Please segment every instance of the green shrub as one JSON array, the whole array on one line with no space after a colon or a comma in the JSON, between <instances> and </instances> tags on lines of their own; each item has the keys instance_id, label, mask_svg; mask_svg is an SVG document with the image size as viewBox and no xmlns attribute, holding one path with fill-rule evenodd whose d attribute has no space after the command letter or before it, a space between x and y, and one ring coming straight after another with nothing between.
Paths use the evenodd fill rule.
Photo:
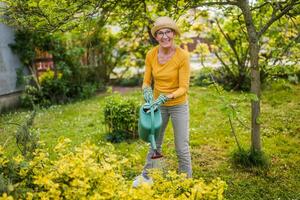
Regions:
<instances>
[{"instance_id":1,"label":"green shrub","mask_svg":"<svg viewBox=\"0 0 300 200\"><path fill-rule=\"evenodd\" d=\"M43 96L42 91L37 88L37 87L29 85L26 85L24 90L20 97L20 102L23 107L29 108L33 108L34 105L40 105L43 99ZM45 104L47 104L46 102Z\"/></svg>"},{"instance_id":2,"label":"green shrub","mask_svg":"<svg viewBox=\"0 0 300 200\"><path fill-rule=\"evenodd\" d=\"M222 85L225 90L230 91L232 90L237 91L250 91L251 85L250 70L245 70L243 73L242 71L238 72L231 72L231 73L223 67L219 68L216 68L214 72L214 76L215 80L218 84Z\"/></svg>"},{"instance_id":3,"label":"green shrub","mask_svg":"<svg viewBox=\"0 0 300 200\"><path fill-rule=\"evenodd\" d=\"M119 94L116 94L105 98L104 115L105 124L108 129L108 139L113 142L119 142L126 139L132 139L137 138L138 113L140 102L136 98L130 97L123 97Z\"/></svg>"},{"instance_id":4,"label":"green shrub","mask_svg":"<svg viewBox=\"0 0 300 200\"><path fill-rule=\"evenodd\" d=\"M48 71L43 74L40 78L40 88L30 85L26 85L25 89L20 97L21 104L23 107L32 108L36 105L38 105L42 107L46 107L50 106L54 104L62 104L70 101L74 99L85 99L90 97L100 90L104 90L104 86L103 83L91 83L87 82L79 83L74 83L68 80L68 78L59 73L57 77L54 77L54 71Z\"/></svg>"},{"instance_id":5,"label":"green shrub","mask_svg":"<svg viewBox=\"0 0 300 200\"><path fill-rule=\"evenodd\" d=\"M65 103L74 99L82 99L90 97L99 89L104 90L103 84L101 84L102 79L99 76L99 70L95 68L86 68L81 65L81 59L86 49L79 46L68 46L65 36L58 34L47 34L43 33L20 30L16 32L15 43L10 45L11 49L19 56L22 64L22 67L17 70L18 79L17 84L25 84L25 89L21 99L21 106L31 108L35 105L39 105L45 107L55 104L60 104ZM32 63L37 57L36 50L50 53L52 56L54 64L55 63L53 71L50 70L44 73L39 77L35 73L25 76L24 69L28 68L30 72L34 71Z\"/></svg>"},{"instance_id":6,"label":"green shrub","mask_svg":"<svg viewBox=\"0 0 300 200\"><path fill-rule=\"evenodd\" d=\"M142 77L137 75L135 76L133 76L129 78L123 78L119 80L118 80L116 84L120 86L126 86L124 87L129 86L127 87L140 86L142 83Z\"/></svg>"},{"instance_id":7,"label":"green shrub","mask_svg":"<svg viewBox=\"0 0 300 200\"><path fill-rule=\"evenodd\" d=\"M277 91L281 91L285 90L288 91L292 91L292 89L291 85L288 80L281 78L277 79L271 80L267 82L262 85L263 89L265 89Z\"/></svg>"},{"instance_id":8,"label":"green shrub","mask_svg":"<svg viewBox=\"0 0 300 200\"><path fill-rule=\"evenodd\" d=\"M92 96L96 93L97 89L97 85L95 84L90 83L86 83L82 85L81 90L79 97L80 99L84 99L88 98Z\"/></svg>"},{"instance_id":9,"label":"green shrub","mask_svg":"<svg viewBox=\"0 0 300 200\"><path fill-rule=\"evenodd\" d=\"M40 82L41 88L41 90L43 95L43 99L49 99L52 105L53 104L58 104L63 103L67 101L67 96L69 89L67 81L64 78L63 80L62 74L58 74L56 78L54 75L54 73L53 71L49 71L42 75Z\"/></svg>"},{"instance_id":10,"label":"green shrub","mask_svg":"<svg viewBox=\"0 0 300 200\"><path fill-rule=\"evenodd\" d=\"M20 102L23 107L32 108L35 106L33 105L38 105L43 107L47 107L53 104L59 104L67 102L69 89L67 82L63 79L62 80L61 75L55 79L52 71L48 71L50 72L47 72L41 76L40 83L40 88L31 85L27 85L26 84L25 89L20 97Z\"/></svg>"},{"instance_id":11,"label":"green shrub","mask_svg":"<svg viewBox=\"0 0 300 200\"><path fill-rule=\"evenodd\" d=\"M236 166L240 166L245 168L258 167L268 168L270 163L266 155L261 151L248 150L240 149L242 150L238 150L234 151L232 156L233 164Z\"/></svg>"},{"instance_id":12,"label":"green shrub","mask_svg":"<svg viewBox=\"0 0 300 200\"><path fill-rule=\"evenodd\" d=\"M200 70L195 76L193 80L193 84L199 86L205 87L211 85L214 81L219 84L222 85L223 88L228 91L232 90L239 91L249 91L250 89L250 78L249 73L245 72L235 73L229 73L224 67L214 68L209 67L205 67L201 69Z\"/></svg>"},{"instance_id":13,"label":"green shrub","mask_svg":"<svg viewBox=\"0 0 300 200\"><path fill-rule=\"evenodd\" d=\"M265 69L267 76L266 81L269 82L278 81L276 80L282 79L286 80L290 83L294 84L298 84L299 83L300 75L300 67L298 66L292 66L288 65L286 66L279 65L275 66L270 66Z\"/></svg>"},{"instance_id":14,"label":"green shrub","mask_svg":"<svg viewBox=\"0 0 300 200\"><path fill-rule=\"evenodd\" d=\"M214 70L213 68L209 67L204 67L199 70L199 71L195 76L193 80L193 85L205 87L208 86L213 83L211 76L213 76Z\"/></svg>"}]
</instances>

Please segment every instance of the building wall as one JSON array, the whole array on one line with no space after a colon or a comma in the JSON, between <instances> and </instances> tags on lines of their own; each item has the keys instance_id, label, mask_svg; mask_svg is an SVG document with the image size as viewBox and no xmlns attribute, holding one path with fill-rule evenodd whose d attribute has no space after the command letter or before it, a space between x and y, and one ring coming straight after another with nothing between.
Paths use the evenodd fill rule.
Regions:
<instances>
[{"instance_id":1,"label":"building wall","mask_svg":"<svg viewBox=\"0 0 300 200\"><path fill-rule=\"evenodd\" d=\"M14 92L16 93L12 93L0 96L0 113L3 113L1 112L6 111L19 106L19 97L21 93L22 92Z\"/></svg>"},{"instance_id":2,"label":"building wall","mask_svg":"<svg viewBox=\"0 0 300 200\"><path fill-rule=\"evenodd\" d=\"M21 65L19 58L15 55L12 52L9 46L10 43L14 43L14 33L13 29L1 23L0 24L0 113L3 107L9 107L11 103L13 105L12 106L16 104L15 100L12 100L12 95L16 100L16 94L19 94L22 89L22 87L17 87L16 84L17 77L16 74L16 69L20 67Z\"/></svg>"}]
</instances>

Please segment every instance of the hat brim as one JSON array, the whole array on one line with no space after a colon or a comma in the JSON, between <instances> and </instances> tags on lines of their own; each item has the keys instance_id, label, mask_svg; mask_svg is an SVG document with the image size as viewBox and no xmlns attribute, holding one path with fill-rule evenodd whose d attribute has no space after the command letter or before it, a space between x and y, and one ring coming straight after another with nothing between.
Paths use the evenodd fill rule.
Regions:
<instances>
[{"instance_id":1,"label":"hat brim","mask_svg":"<svg viewBox=\"0 0 300 200\"><path fill-rule=\"evenodd\" d=\"M174 30L176 34L176 35L180 36L180 32L177 26L171 25L159 25L152 27L151 32L151 33L153 37L155 37L155 33L159 30L164 28L168 28Z\"/></svg>"}]
</instances>

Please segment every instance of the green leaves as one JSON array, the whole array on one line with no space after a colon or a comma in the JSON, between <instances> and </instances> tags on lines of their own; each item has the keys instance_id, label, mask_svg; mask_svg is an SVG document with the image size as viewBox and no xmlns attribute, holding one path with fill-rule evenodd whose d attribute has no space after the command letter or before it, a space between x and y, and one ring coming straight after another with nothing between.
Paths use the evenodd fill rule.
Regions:
<instances>
[{"instance_id":1,"label":"green leaves","mask_svg":"<svg viewBox=\"0 0 300 200\"><path fill-rule=\"evenodd\" d=\"M97 14L100 18L102 14L104 15L115 4L114 0L105 1L81 0L69 1L71 0L53 0L49 1L43 0L29 0L25 1L19 0L5 0L7 7L1 9L1 14L4 14L9 17L5 19L5 22L11 25L18 26L16 27L21 28L28 29L37 31L50 32L63 31L72 29L82 23L87 19Z\"/></svg>"},{"instance_id":2,"label":"green leaves","mask_svg":"<svg viewBox=\"0 0 300 200\"><path fill-rule=\"evenodd\" d=\"M125 139L137 138L138 111L140 103L138 102L136 98L124 97L118 94L116 94L105 98L104 115L104 122L107 128L108 128L109 140L113 142L119 142Z\"/></svg>"}]
</instances>

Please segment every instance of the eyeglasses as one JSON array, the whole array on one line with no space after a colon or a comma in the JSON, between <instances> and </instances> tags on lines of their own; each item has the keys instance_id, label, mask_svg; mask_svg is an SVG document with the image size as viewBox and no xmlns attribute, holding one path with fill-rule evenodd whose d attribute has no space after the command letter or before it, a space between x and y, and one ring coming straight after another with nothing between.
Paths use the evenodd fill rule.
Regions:
<instances>
[{"instance_id":1,"label":"eyeglasses","mask_svg":"<svg viewBox=\"0 0 300 200\"><path fill-rule=\"evenodd\" d=\"M160 31L156 32L156 35L160 38L162 38L165 34L167 37L171 37L173 33L173 31L172 30L168 30L164 32L162 31Z\"/></svg>"}]
</instances>

